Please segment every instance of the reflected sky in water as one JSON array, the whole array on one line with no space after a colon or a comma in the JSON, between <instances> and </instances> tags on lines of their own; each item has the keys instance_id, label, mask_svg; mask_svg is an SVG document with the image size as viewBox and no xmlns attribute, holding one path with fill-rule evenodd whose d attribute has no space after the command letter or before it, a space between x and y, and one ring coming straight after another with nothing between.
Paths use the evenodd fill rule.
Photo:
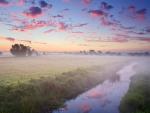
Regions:
<instances>
[{"instance_id":1,"label":"reflected sky in water","mask_svg":"<svg viewBox=\"0 0 150 113\"><path fill-rule=\"evenodd\" d=\"M134 75L135 73L134 69L133 69L136 64L137 63L133 63L129 65L118 71L116 76L111 78L110 79L105 81L101 84L90 90L80 95L76 98L72 100L70 100L65 103L65 107L54 111L53 113L119 113L119 112L118 108L122 97L124 96L127 91L129 87L130 81L130 77Z\"/></svg>"}]
</instances>

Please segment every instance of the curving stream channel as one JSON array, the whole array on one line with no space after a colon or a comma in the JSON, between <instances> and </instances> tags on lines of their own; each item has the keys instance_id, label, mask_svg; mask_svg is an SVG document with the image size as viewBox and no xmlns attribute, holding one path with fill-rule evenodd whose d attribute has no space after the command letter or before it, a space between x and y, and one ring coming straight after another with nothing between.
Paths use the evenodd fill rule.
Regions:
<instances>
[{"instance_id":1,"label":"curving stream channel","mask_svg":"<svg viewBox=\"0 0 150 113\"><path fill-rule=\"evenodd\" d=\"M120 70L118 71L116 76L105 81L101 84L80 95L76 98L65 102L65 106L64 108L60 108L52 112L55 113L119 113L119 107L121 99L127 92L129 87L130 81L130 77L134 75L135 74L134 67L136 64L137 63L133 63L124 67Z\"/></svg>"}]
</instances>

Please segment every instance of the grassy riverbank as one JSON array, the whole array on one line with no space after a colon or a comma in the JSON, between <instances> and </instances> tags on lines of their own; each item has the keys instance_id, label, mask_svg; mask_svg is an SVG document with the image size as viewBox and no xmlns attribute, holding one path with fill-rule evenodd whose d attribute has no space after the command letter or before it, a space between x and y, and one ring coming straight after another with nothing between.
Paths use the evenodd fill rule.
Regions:
<instances>
[{"instance_id":1,"label":"grassy riverbank","mask_svg":"<svg viewBox=\"0 0 150 113\"><path fill-rule=\"evenodd\" d=\"M149 63L144 63L146 64L141 64L139 68L137 70L137 75L136 75L132 77L130 86L128 92L122 100L121 103L120 108L120 112L123 113L150 113L150 74L149 65L146 65Z\"/></svg>"},{"instance_id":2,"label":"grassy riverbank","mask_svg":"<svg viewBox=\"0 0 150 113\"><path fill-rule=\"evenodd\" d=\"M118 59L118 57L103 57L99 57L91 56L93 57L85 56L63 56L64 59L62 61L62 56L58 57L34 58L8 58L0 60L1 64L0 79L1 77L0 90L0 113L39 113L53 110L63 105L66 100L74 98L78 95L87 90L93 87L107 79L115 75L116 71L117 71L125 64L130 61L128 58L122 58Z\"/></svg>"},{"instance_id":3,"label":"grassy riverbank","mask_svg":"<svg viewBox=\"0 0 150 113\"><path fill-rule=\"evenodd\" d=\"M33 79L26 83L19 83L16 85L11 86L11 85L4 86L0 86L0 112L3 113L39 113L43 112L50 111L59 107L62 106L65 101L65 100L74 98L75 97L79 94L91 88L105 80L106 79L116 75L115 74L115 73L119 68L122 64L116 65L114 63L113 67L108 65L107 69L113 73L109 74L108 73L104 67L102 72L100 69L100 73L96 72L96 71L98 67L92 68L88 71L84 69L77 69L73 71L63 73L52 78L53 77L43 77L39 79ZM102 75L104 74L105 76Z\"/></svg>"}]
</instances>

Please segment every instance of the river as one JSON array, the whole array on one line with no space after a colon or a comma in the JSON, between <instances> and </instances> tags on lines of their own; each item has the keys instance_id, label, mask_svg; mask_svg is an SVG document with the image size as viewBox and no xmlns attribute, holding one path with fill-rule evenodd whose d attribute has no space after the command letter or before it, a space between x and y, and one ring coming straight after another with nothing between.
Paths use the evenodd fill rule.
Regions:
<instances>
[{"instance_id":1,"label":"river","mask_svg":"<svg viewBox=\"0 0 150 113\"><path fill-rule=\"evenodd\" d=\"M130 63L132 64L127 65L117 72L116 71L116 76L113 77L108 80L106 80L101 84L100 84L93 88L81 94L74 99L66 101L65 104L65 106L54 111L52 112L55 113L119 113L119 108L120 102L123 96L127 93L130 83L130 78L136 73L134 70L134 66L138 64L134 63Z\"/></svg>"}]
</instances>

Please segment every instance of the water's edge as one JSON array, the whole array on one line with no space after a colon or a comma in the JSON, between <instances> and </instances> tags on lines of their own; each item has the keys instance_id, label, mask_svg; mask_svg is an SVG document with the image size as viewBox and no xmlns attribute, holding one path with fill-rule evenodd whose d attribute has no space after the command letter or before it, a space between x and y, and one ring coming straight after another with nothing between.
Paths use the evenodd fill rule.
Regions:
<instances>
[{"instance_id":1,"label":"water's edge","mask_svg":"<svg viewBox=\"0 0 150 113\"><path fill-rule=\"evenodd\" d=\"M131 64L124 67L115 74L118 74L114 77L108 80L106 80L101 84L97 85L96 87L89 90L83 93L76 98L72 100L69 100L65 102L65 106L64 108L60 108L52 112L55 113L101 113L99 112L106 113L119 113L119 110L118 110L120 103L121 99L127 92L129 87L130 81L130 77L134 75L135 73L134 69L133 69L135 65L138 65L135 63L131 63Z\"/></svg>"}]
</instances>

